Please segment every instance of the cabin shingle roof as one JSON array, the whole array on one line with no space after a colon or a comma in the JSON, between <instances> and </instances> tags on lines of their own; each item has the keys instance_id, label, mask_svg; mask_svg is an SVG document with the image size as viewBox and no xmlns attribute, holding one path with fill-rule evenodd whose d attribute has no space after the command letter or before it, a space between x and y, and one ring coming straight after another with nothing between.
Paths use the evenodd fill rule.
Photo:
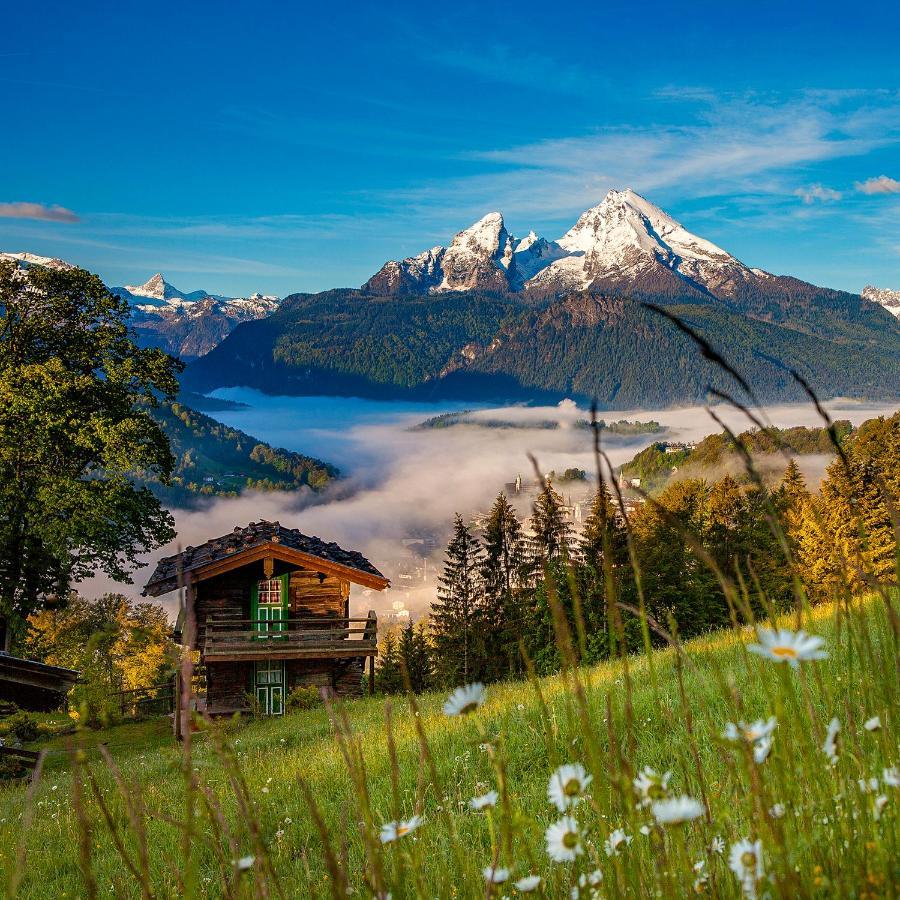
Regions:
<instances>
[{"instance_id":1,"label":"cabin shingle roof","mask_svg":"<svg viewBox=\"0 0 900 900\"><path fill-rule=\"evenodd\" d=\"M244 527L236 526L232 532L194 547L188 546L181 553L160 559L153 574L145 586L143 594L157 595L173 590L178 586L179 574L183 576L192 571L267 543L276 543L331 562L380 578L385 577L360 552L342 549L337 543L324 541L318 537L305 535L299 529L283 527L280 523L262 520Z\"/></svg>"}]
</instances>

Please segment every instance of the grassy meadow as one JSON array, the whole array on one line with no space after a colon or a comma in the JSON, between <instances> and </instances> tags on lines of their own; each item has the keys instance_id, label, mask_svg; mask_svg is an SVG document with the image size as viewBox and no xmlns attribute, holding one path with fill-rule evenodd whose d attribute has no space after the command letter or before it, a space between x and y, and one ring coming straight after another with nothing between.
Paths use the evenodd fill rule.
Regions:
<instances>
[{"instance_id":1,"label":"grassy meadow","mask_svg":"<svg viewBox=\"0 0 900 900\"><path fill-rule=\"evenodd\" d=\"M822 637L827 657L793 666L748 651L752 626L719 633L683 645L538 680L490 685L484 705L467 716L447 716L441 711L446 694L394 699L387 714L382 698L355 700L329 713L325 708L195 733L184 749L174 746L165 718L84 735L83 750L69 757L57 738L29 797L26 785L0 787L0 868L7 893L30 898L92 896L344 896L443 897L514 896L528 874L542 878L534 896L749 896L894 897L900 883L897 827L900 804L896 767L898 698L896 596L875 595L848 605L818 607L802 615L805 631ZM574 862L553 862L547 852L545 829L565 815L547 800L548 779L559 764L581 762L593 780L567 811L579 826ZM634 788L634 780L644 766L672 776L659 796L695 798L703 811L690 821L672 823ZM768 758L756 762L757 741L723 738L728 722L766 720L776 717ZM381 825L422 816L407 834L382 844ZM496 788L496 805L474 811L468 800ZM822 750L833 717L841 724L830 754ZM760 844L737 847L736 874L728 864L733 845L744 839Z\"/></svg>"}]
</instances>

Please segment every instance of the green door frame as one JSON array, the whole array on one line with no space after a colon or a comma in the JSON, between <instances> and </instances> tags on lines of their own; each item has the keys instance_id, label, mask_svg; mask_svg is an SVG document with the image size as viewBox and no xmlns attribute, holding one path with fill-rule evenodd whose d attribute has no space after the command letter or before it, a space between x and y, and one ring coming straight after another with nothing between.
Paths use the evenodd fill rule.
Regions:
<instances>
[{"instance_id":1,"label":"green door frame","mask_svg":"<svg viewBox=\"0 0 900 900\"><path fill-rule=\"evenodd\" d=\"M283 661L264 660L255 663L253 672L254 682L254 694L260 711L265 715L283 715L284 709L286 680L285 665Z\"/></svg>"}]
</instances>

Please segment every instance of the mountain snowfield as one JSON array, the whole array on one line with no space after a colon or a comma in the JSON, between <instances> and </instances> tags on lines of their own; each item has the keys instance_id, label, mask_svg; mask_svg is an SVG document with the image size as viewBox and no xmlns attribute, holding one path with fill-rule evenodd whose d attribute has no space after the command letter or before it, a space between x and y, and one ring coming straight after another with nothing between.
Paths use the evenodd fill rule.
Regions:
<instances>
[{"instance_id":1,"label":"mountain snowfield","mask_svg":"<svg viewBox=\"0 0 900 900\"><path fill-rule=\"evenodd\" d=\"M211 294L202 289L185 294L166 281L162 273L157 273L141 285L110 288L112 292L128 300L132 307L146 314L161 314L166 311L188 312L207 301L213 301L217 310L225 315L238 321L259 318L268 314L276 308L280 302L280 297L255 293L247 297L233 297Z\"/></svg>"},{"instance_id":2,"label":"mountain snowfield","mask_svg":"<svg viewBox=\"0 0 900 900\"><path fill-rule=\"evenodd\" d=\"M610 191L600 204L583 213L572 228L553 242L532 232L520 241L510 235L499 212L492 212L456 235L448 248L436 247L400 261L389 261L362 288L372 293L437 292L482 289L560 291L611 287L662 275L674 275L694 288L715 296L731 296L741 285L752 285L774 277L759 269L751 269L718 246L688 231L668 214L632 190Z\"/></svg>"},{"instance_id":3,"label":"mountain snowfield","mask_svg":"<svg viewBox=\"0 0 900 900\"><path fill-rule=\"evenodd\" d=\"M885 308L887 311L900 318L900 290L893 290L866 285L860 295L865 299L877 303Z\"/></svg>"}]
</instances>

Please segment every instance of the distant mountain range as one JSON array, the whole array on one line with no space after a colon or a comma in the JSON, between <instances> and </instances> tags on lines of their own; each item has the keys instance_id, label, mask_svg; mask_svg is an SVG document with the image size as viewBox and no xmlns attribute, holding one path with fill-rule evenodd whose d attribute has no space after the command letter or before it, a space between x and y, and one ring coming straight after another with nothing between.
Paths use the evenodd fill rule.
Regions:
<instances>
[{"instance_id":1,"label":"distant mountain range","mask_svg":"<svg viewBox=\"0 0 900 900\"><path fill-rule=\"evenodd\" d=\"M456 235L448 248L436 247L400 261L389 261L361 289L375 294L434 293L475 289L551 293L577 290L628 291L650 286L657 291L661 282L720 298L733 296L746 286L763 284L775 277L759 269L750 269L721 248L693 234L653 204L631 190L610 191L600 204L586 211L562 237L551 242L533 232L520 241L507 232L502 215L494 211Z\"/></svg>"},{"instance_id":2,"label":"distant mountain range","mask_svg":"<svg viewBox=\"0 0 900 900\"><path fill-rule=\"evenodd\" d=\"M414 257L389 261L360 288L275 297L223 298L199 291L183 295L157 274L142 286L113 289L130 301L142 338L193 360L183 379L188 390L205 391L224 386L248 386L275 393L496 400L595 398L606 407L649 407L703 400L709 386L734 392L735 381L703 359L691 340L644 304L651 302L679 317L727 357L766 401L803 398L788 369L795 368L823 394L873 398L900 397L900 324L895 293L867 288L866 298L751 268L718 246L696 235L639 194L612 190L556 241L532 233L520 240L508 233L501 213L490 213L455 236L447 247L434 247Z\"/></svg>"},{"instance_id":3,"label":"distant mountain range","mask_svg":"<svg viewBox=\"0 0 900 900\"><path fill-rule=\"evenodd\" d=\"M111 292L128 300L133 310L133 323L143 343L161 347L167 351L186 360L202 356L220 343L239 323L266 317L278 307L281 299L256 293L248 297L229 297L211 294L203 290L183 293L165 280L160 272L141 285L110 288Z\"/></svg>"},{"instance_id":4,"label":"distant mountain range","mask_svg":"<svg viewBox=\"0 0 900 900\"><path fill-rule=\"evenodd\" d=\"M651 301L681 318L728 358L766 401L803 398L788 369L797 370L825 396L900 397L900 322L874 301L749 267L711 242L697 236L637 193L613 190L557 241L531 234L519 241L508 232L501 213L491 213L455 236L448 247L434 247L414 257L389 261L359 289L290 295L269 318L238 327L220 346L187 368L186 383L194 390L242 384L275 393L328 393L373 396L498 400L595 398L606 407L647 407L703 400L709 386L734 392L735 381L703 359L692 341L643 304Z\"/></svg>"},{"instance_id":5,"label":"distant mountain range","mask_svg":"<svg viewBox=\"0 0 900 900\"><path fill-rule=\"evenodd\" d=\"M109 288L111 292L127 300L132 308L132 323L143 346L157 346L187 361L203 355L216 346L240 323L264 317L274 311L280 302L278 297L254 294L249 297L229 297L211 294L203 290L184 293L166 281L160 272L141 285ZM12 253L0 252L0 260L11 260L26 268L33 265L59 269L75 268L72 264L63 260L25 252Z\"/></svg>"}]
</instances>

